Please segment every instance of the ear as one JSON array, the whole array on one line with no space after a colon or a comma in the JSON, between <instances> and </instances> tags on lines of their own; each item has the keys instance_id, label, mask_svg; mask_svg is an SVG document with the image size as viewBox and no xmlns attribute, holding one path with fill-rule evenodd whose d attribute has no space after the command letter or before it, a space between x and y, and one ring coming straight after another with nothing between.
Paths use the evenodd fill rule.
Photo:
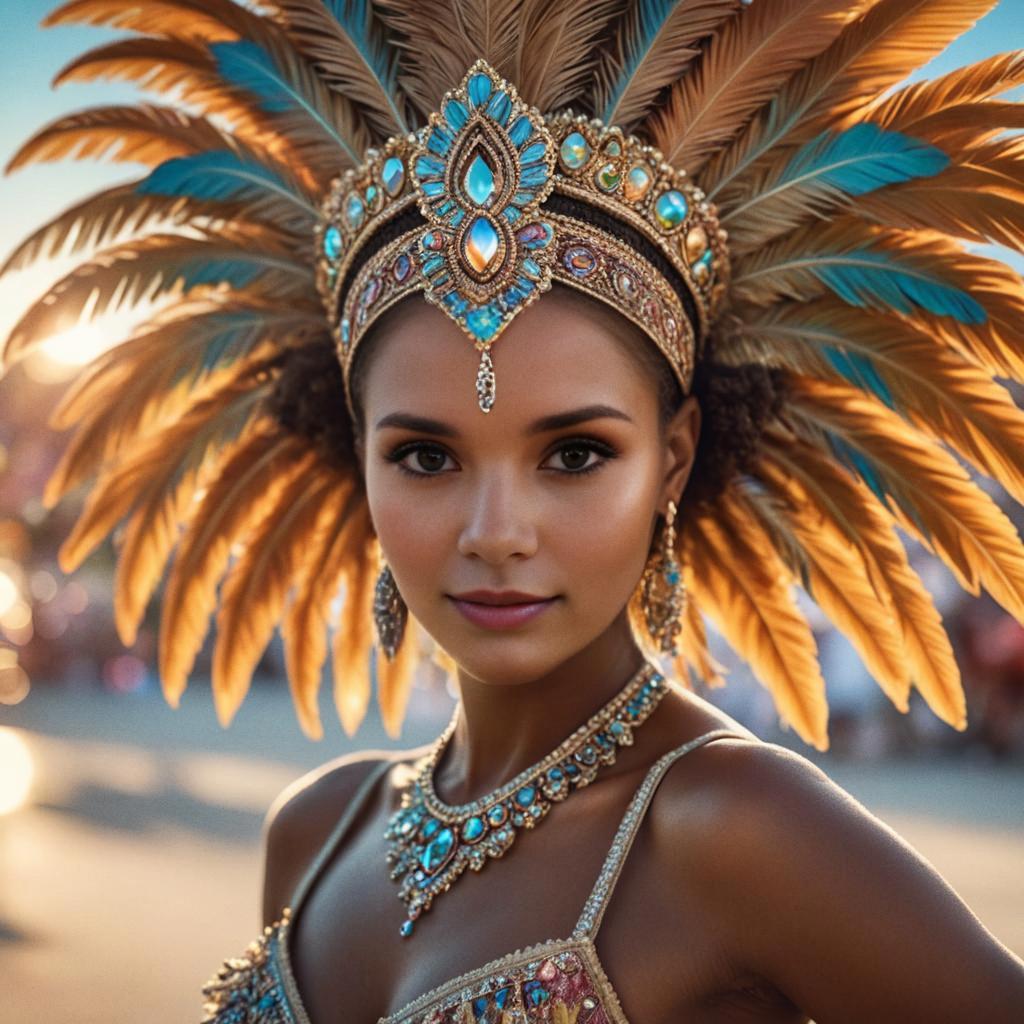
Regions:
<instances>
[{"instance_id":1,"label":"ear","mask_svg":"<svg viewBox=\"0 0 1024 1024\"><path fill-rule=\"evenodd\" d=\"M664 512L670 500L678 504L694 463L701 424L701 411L697 398L692 395L685 399L665 428L665 469L662 489L659 499L659 511Z\"/></svg>"}]
</instances>

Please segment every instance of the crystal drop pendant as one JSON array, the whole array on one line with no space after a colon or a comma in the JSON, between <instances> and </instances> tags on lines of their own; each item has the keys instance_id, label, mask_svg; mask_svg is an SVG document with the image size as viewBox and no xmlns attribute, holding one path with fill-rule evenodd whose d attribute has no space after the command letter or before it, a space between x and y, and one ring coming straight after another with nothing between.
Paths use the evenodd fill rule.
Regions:
<instances>
[{"instance_id":1,"label":"crystal drop pendant","mask_svg":"<svg viewBox=\"0 0 1024 1024\"><path fill-rule=\"evenodd\" d=\"M498 251L500 239L497 231L487 217L477 217L472 224L466 234L463 246L463 255L470 266L479 274L484 273L491 265Z\"/></svg>"},{"instance_id":2,"label":"crystal drop pendant","mask_svg":"<svg viewBox=\"0 0 1024 1024\"><path fill-rule=\"evenodd\" d=\"M478 206L484 206L488 205L495 192L495 178L492 170L488 163L478 151L474 156L464 178L463 186L468 197Z\"/></svg>"}]
</instances>

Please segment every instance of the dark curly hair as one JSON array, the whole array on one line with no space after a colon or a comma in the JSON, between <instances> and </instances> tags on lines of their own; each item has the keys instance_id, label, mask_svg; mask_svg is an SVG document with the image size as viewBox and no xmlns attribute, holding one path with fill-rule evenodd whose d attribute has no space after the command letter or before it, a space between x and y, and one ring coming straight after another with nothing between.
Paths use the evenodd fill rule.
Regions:
<instances>
[{"instance_id":1,"label":"dark curly hair","mask_svg":"<svg viewBox=\"0 0 1024 1024\"><path fill-rule=\"evenodd\" d=\"M780 370L752 362L736 366L715 362L711 343L696 366L691 391L701 408L701 427L694 464L680 504L681 511L713 501L736 476L751 468L765 427L780 412L783 402L784 375ZM348 468L354 465L360 425L353 423L345 406L342 373L331 341L326 337L289 351L269 401L269 410L285 429L309 438L329 459ZM627 348L652 377L657 388L661 423L666 425L685 399L680 386L669 364L637 326L627 322ZM372 336L388 321L388 313L379 319L358 349L352 369L352 389L357 418L361 420L360 394L368 363L365 355L373 349ZM580 300L601 305L595 299L575 293Z\"/></svg>"}]
</instances>

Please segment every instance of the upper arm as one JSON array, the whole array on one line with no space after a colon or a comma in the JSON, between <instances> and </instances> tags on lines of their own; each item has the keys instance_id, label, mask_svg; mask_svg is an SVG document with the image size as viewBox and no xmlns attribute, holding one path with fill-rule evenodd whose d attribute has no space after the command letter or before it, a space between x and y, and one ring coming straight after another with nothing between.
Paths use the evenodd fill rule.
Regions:
<instances>
[{"instance_id":1,"label":"upper arm","mask_svg":"<svg viewBox=\"0 0 1024 1024\"><path fill-rule=\"evenodd\" d=\"M774 745L731 744L715 754L721 766L728 764L728 794L714 802L719 812L718 827L710 828L700 863L706 885L715 886L715 904L731 921L730 933L740 937L738 953L749 970L770 982L821 1024L916 1021L1009 1023L1019 1021L1024 1003L1024 963L994 938L931 865L888 827L805 758Z\"/></svg>"},{"instance_id":2,"label":"upper arm","mask_svg":"<svg viewBox=\"0 0 1024 1024\"><path fill-rule=\"evenodd\" d=\"M338 758L302 776L283 790L276 798L265 816L262 843L264 852L263 875L262 916L264 927L278 920L284 907L289 903L295 888L364 780L386 755L379 752L363 752Z\"/></svg>"}]
</instances>

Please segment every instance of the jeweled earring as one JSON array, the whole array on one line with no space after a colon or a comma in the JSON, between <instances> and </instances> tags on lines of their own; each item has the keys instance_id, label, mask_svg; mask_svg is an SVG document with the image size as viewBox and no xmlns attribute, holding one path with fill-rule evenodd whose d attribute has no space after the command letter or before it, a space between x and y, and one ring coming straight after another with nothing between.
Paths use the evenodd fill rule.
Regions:
<instances>
[{"instance_id":1,"label":"jeweled earring","mask_svg":"<svg viewBox=\"0 0 1024 1024\"><path fill-rule=\"evenodd\" d=\"M675 503L670 501L667 514L657 548L649 560L643 578L642 605L647 631L660 652L674 657L678 654L677 639L682 627L681 619L686 597L681 570L675 551L675 520L677 509Z\"/></svg>"},{"instance_id":2,"label":"jeweled earring","mask_svg":"<svg viewBox=\"0 0 1024 1024\"><path fill-rule=\"evenodd\" d=\"M376 581L373 608L373 615L379 646L388 661L393 660L402 642L407 621L408 611L389 566L385 562Z\"/></svg>"}]
</instances>

